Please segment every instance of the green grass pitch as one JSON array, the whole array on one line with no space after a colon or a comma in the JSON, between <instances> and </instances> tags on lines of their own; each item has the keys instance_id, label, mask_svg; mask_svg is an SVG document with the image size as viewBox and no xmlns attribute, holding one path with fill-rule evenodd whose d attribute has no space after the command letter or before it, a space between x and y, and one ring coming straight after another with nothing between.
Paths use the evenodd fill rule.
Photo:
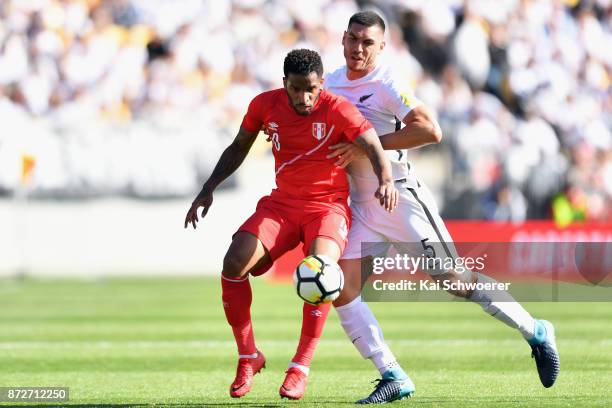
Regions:
<instances>
[{"instance_id":1,"label":"green grass pitch","mask_svg":"<svg viewBox=\"0 0 612 408\"><path fill-rule=\"evenodd\" d=\"M355 400L369 393L378 374L369 362L363 360L345 337L333 310L314 360L306 396L299 402L282 402L277 393L288 362L296 346L301 318L301 305L291 286L269 284L260 279L253 279L253 320L258 345L267 357L267 369L255 377L253 391L244 398L233 400L228 396L228 387L235 373L236 356L235 347L220 304L219 279L116 279L96 281L76 281L0 280L0 386L70 386L70 404L80 406L243 406L351 406ZM537 317L544 317L555 323L563 370L555 386L546 390L540 385L529 348L518 334L484 313L474 304L451 302L447 303L375 303L372 307L383 327L390 346L418 387L414 398L398 402L393 406L434 407L583 407L612 406L612 303L532 303L525 306Z\"/></svg>"}]
</instances>

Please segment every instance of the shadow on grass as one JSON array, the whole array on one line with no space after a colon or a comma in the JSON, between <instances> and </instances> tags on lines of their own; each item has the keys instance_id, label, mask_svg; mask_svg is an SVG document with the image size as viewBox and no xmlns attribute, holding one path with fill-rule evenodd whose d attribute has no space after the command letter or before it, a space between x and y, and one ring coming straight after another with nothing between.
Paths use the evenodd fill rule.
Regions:
<instances>
[{"instance_id":1,"label":"shadow on grass","mask_svg":"<svg viewBox=\"0 0 612 408\"><path fill-rule=\"evenodd\" d=\"M485 397L479 398L466 398L453 401L446 398L412 398L396 403L397 407L410 405L415 406L450 407L494 406L503 407L526 406L555 406L562 401L567 401L562 397L532 398L523 399L521 398L505 397L489 398ZM136 404L121 403L109 404L69 404L63 403L15 405L12 406L37 408L44 407L91 408L142 408L159 407L182 408L229 407L233 406L242 407L271 408L286 407L296 402L291 401L283 403L261 403L241 401L230 401L226 402L200 403L166 403ZM327 400L325 401L303 401L298 403L300 407L322 407L327 406L331 407L351 405L355 405L353 401L339 400ZM589 398L577 398L576 402L594 402ZM594 406L597 404L587 405L578 404L578 406ZM0 404L0 408L4 405Z\"/></svg>"},{"instance_id":2,"label":"shadow on grass","mask_svg":"<svg viewBox=\"0 0 612 408\"><path fill-rule=\"evenodd\" d=\"M15 405L21 408L39 408L43 406L48 407L57 407L57 406L73 408L144 408L159 407L182 408L192 408L223 407L235 406L244 407L267 408L276 408L288 405L279 403L277 404L239 402L228 402L226 403L170 403L148 404L128 404L124 403L108 404L81 404L51 403L45 404ZM354 405L354 402L344 401L319 401L315 402L300 403L300 407L316 406L327 405L327 406L350 405Z\"/></svg>"}]
</instances>

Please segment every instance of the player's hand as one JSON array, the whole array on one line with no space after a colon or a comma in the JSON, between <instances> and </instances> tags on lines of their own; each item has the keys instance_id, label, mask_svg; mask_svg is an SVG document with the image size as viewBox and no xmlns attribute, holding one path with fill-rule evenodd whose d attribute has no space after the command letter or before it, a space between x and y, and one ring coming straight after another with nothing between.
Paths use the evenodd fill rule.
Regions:
<instances>
[{"instance_id":1,"label":"player's hand","mask_svg":"<svg viewBox=\"0 0 612 408\"><path fill-rule=\"evenodd\" d=\"M201 217L204 218L213 202L213 196L212 192L202 190L193 202L191 206L186 215L184 227L187 228L190 222L195 230L197 227L197 222L199 221L197 212L199 207L203 207Z\"/></svg>"},{"instance_id":2,"label":"player's hand","mask_svg":"<svg viewBox=\"0 0 612 408\"><path fill-rule=\"evenodd\" d=\"M353 143L345 143L343 142L330 146L331 153L327 155L328 160L330 158L338 157L338 159L335 163L335 165L344 168L353 161L359 159L367 158L365 151L359 146Z\"/></svg>"},{"instance_id":3,"label":"player's hand","mask_svg":"<svg viewBox=\"0 0 612 408\"><path fill-rule=\"evenodd\" d=\"M394 184L393 181L389 181L381 183L378 188L374 196L380 200L380 204L384 207L386 211L391 212L397 207L399 197L399 193Z\"/></svg>"}]
</instances>

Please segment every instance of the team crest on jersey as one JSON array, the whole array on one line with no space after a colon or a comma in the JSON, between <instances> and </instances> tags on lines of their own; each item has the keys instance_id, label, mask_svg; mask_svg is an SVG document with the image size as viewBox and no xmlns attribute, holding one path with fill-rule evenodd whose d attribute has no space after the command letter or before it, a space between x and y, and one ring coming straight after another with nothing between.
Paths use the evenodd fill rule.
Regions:
<instances>
[{"instance_id":1,"label":"team crest on jersey","mask_svg":"<svg viewBox=\"0 0 612 408\"><path fill-rule=\"evenodd\" d=\"M312 133L314 138L318 140L322 140L326 135L326 123L317 122L313 122L312 127Z\"/></svg>"}]
</instances>

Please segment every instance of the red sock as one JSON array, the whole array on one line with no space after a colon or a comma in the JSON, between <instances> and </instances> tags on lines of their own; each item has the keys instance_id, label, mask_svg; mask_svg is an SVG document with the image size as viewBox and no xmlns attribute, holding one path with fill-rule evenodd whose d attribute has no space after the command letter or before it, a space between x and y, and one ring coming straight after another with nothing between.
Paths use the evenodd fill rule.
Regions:
<instances>
[{"instance_id":1,"label":"red sock","mask_svg":"<svg viewBox=\"0 0 612 408\"><path fill-rule=\"evenodd\" d=\"M315 350L323 331L324 326L331 307L331 303L321 304L317 306L306 303L304 303L303 310L303 317L301 335L297 350L291 362L309 367Z\"/></svg>"},{"instance_id":2,"label":"red sock","mask_svg":"<svg viewBox=\"0 0 612 408\"><path fill-rule=\"evenodd\" d=\"M227 320L231 327L236 341L239 355L247 355L257 353L251 321L250 310L252 299L252 295L250 283L248 277L242 280L226 278L222 275L222 295L223 305Z\"/></svg>"}]
</instances>

